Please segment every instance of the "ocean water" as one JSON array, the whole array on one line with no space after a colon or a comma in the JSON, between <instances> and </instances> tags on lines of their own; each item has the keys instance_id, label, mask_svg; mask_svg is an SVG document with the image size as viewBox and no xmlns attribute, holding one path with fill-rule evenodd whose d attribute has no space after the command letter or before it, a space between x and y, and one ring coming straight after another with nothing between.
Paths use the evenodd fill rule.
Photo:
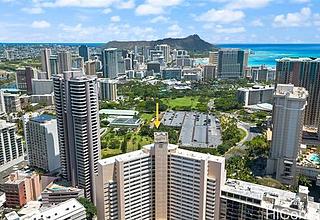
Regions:
<instances>
[{"instance_id":1,"label":"ocean water","mask_svg":"<svg viewBox=\"0 0 320 220\"><path fill-rule=\"evenodd\" d=\"M276 63L276 59L287 57L320 57L320 44L222 44L218 47L225 48L232 48L249 49L254 53L249 56L249 65L254 66L265 65L271 67L275 67Z\"/></svg>"}]
</instances>

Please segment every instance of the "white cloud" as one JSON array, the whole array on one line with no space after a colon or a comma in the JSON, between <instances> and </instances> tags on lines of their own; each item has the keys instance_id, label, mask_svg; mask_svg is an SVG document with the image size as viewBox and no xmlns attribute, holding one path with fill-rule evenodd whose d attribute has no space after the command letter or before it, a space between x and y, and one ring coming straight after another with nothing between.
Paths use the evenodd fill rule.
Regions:
<instances>
[{"instance_id":1,"label":"white cloud","mask_svg":"<svg viewBox=\"0 0 320 220\"><path fill-rule=\"evenodd\" d=\"M149 4L156 6L163 7L175 6L180 4L184 1L182 0L146 0L146 3Z\"/></svg>"},{"instance_id":2,"label":"white cloud","mask_svg":"<svg viewBox=\"0 0 320 220\"><path fill-rule=\"evenodd\" d=\"M272 0L231 0L230 3L227 4L226 7L232 9L236 9L253 8L262 8L268 5Z\"/></svg>"},{"instance_id":3,"label":"white cloud","mask_svg":"<svg viewBox=\"0 0 320 220\"><path fill-rule=\"evenodd\" d=\"M309 0L292 0L293 3L308 3L311 1Z\"/></svg>"},{"instance_id":4,"label":"white cloud","mask_svg":"<svg viewBox=\"0 0 320 220\"><path fill-rule=\"evenodd\" d=\"M93 36L97 34L102 32L104 30L100 27L92 27L94 26L86 27L82 27L84 26L80 23L74 26L71 26L63 24L60 24L59 26L62 30L63 32L77 36L81 38L82 37L89 36L93 35Z\"/></svg>"},{"instance_id":5,"label":"white cloud","mask_svg":"<svg viewBox=\"0 0 320 220\"><path fill-rule=\"evenodd\" d=\"M263 22L259 19L257 19L251 22L251 26L258 27L263 27L264 26Z\"/></svg>"},{"instance_id":6,"label":"white cloud","mask_svg":"<svg viewBox=\"0 0 320 220\"><path fill-rule=\"evenodd\" d=\"M245 15L242 11L236 10L222 9L220 10L212 9L200 15L195 19L199 21L218 23L226 23L224 24L235 22L242 20L245 16Z\"/></svg>"},{"instance_id":7,"label":"white cloud","mask_svg":"<svg viewBox=\"0 0 320 220\"><path fill-rule=\"evenodd\" d=\"M221 26L218 25L214 30L216 33L232 34L238 33L242 33L246 31L244 27L237 27L225 28Z\"/></svg>"},{"instance_id":8,"label":"white cloud","mask_svg":"<svg viewBox=\"0 0 320 220\"><path fill-rule=\"evenodd\" d=\"M310 25L310 18L312 17L312 13L310 8L304 7L306 8L302 8L299 12L285 14L277 15L274 19L273 25L276 27L295 27L306 26Z\"/></svg>"},{"instance_id":9,"label":"white cloud","mask_svg":"<svg viewBox=\"0 0 320 220\"><path fill-rule=\"evenodd\" d=\"M98 8L107 7L111 5L112 3L116 3L118 1L116 0L56 0L52 1L43 2L40 4L44 7L75 7L94 8Z\"/></svg>"},{"instance_id":10,"label":"white cloud","mask_svg":"<svg viewBox=\"0 0 320 220\"><path fill-rule=\"evenodd\" d=\"M163 8L159 7L155 7L151 5L145 4L141 4L143 5L139 5L136 9L136 11L135 11L137 15L153 15L160 14L164 13L164 12Z\"/></svg>"},{"instance_id":11,"label":"white cloud","mask_svg":"<svg viewBox=\"0 0 320 220\"><path fill-rule=\"evenodd\" d=\"M133 0L129 0L125 2L122 1L118 3L117 8L124 9L130 9L135 7L135 1Z\"/></svg>"},{"instance_id":12,"label":"white cloud","mask_svg":"<svg viewBox=\"0 0 320 220\"><path fill-rule=\"evenodd\" d=\"M135 12L136 12L137 15L152 15L161 14L165 12L165 8L179 5L184 1L182 0L146 0L145 2L137 7Z\"/></svg>"},{"instance_id":13,"label":"white cloud","mask_svg":"<svg viewBox=\"0 0 320 220\"><path fill-rule=\"evenodd\" d=\"M44 20L39 20L41 21L34 21L31 26L34 28L41 29L48 28L52 25L50 23Z\"/></svg>"},{"instance_id":14,"label":"white cloud","mask_svg":"<svg viewBox=\"0 0 320 220\"><path fill-rule=\"evenodd\" d=\"M120 22L121 20L120 16L113 16L110 18L111 22Z\"/></svg>"},{"instance_id":15,"label":"white cloud","mask_svg":"<svg viewBox=\"0 0 320 220\"><path fill-rule=\"evenodd\" d=\"M313 15L313 24L316 26L320 26L320 14L318 13L317 13Z\"/></svg>"},{"instance_id":16,"label":"white cloud","mask_svg":"<svg viewBox=\"0 0 320 220\"><path fill-rule=\"evenodd\" d=\"M160 15L160 16L155 17L149 21L152 23L157 23L166 22L170 19L167 17L166 17Z\"/></svg>"},{"instance_id":17,"label":"white cloud","mask_svg":"<svg viewBox=\"0 0 320 220\"><path fill-rule=\"evenodd\" d=\"M183 36L183 30L178 24L174 24L168 27L168 32L166 33L166 37L179 37Z\"/></svg>"},{"instance_id":18,"label":"white cloud","mask_svg":"<svg viewBox=\"0 0 320 220\"><path fill-rule=\"evenodd\" d=\"M23 8L21 9L22 11L27 13L30 14L40 14L44 13L44 10L42 8L38 7L33 7L31 8Z\"/></svg>"},{"instance_id":19,"label":"white cloud","mask_svg":"<svg viewBox=\"0 0 320 220\"><path fill-rule=\"evenodd\" d=\"M102 13L107 14L111 13L113 11L109 8L107 8L103 10Z\"/></svg>"}]
</instances>

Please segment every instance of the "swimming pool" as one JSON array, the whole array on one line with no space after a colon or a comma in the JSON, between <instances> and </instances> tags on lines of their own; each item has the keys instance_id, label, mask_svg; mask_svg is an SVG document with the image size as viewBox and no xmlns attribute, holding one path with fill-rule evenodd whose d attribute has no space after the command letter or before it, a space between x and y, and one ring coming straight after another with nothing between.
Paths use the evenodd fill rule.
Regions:
<instances>
[{"instance_id":1,"label":"swimming pool","mask_svg":"<svg viewBox=\"0 0 320 220\"><path fill-rule=\"evenodd\" d=\"M315 164L319 165L320 163L320 156L318 154L314 153L310 155L309 160Z\"/></svg>"}]
</instances>

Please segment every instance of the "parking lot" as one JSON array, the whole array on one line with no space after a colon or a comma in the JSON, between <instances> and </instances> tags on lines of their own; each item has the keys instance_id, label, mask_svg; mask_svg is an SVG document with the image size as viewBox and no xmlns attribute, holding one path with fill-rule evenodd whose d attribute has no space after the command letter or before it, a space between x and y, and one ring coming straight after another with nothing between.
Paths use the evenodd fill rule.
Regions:
<instances>
[{"instance_id":1,"label":"parking lot","mask_svg":"<svg viewBox=\"0 0 320 220\"><path fill-rule=\"evenodd\" d=\"M216 147L222 143L221 138L220 124L218 120L215 116L208 114L204 113L190 112L177 112L169 111L171 112L166 112L162 120L163 125L168 126L179 128L181 127L181 131L179 140L179 144L184 147L200 147L204 148L211 147Z\"/></svg>"}]
</instances>

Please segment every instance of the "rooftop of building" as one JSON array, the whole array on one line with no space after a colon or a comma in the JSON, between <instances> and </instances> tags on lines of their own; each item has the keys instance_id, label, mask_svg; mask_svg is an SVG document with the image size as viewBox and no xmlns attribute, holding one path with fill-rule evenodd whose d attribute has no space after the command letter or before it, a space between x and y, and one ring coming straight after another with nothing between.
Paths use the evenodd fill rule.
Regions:
<instances>
[{"instance_id":1,"label":"rooftop of building","mask_svg":"<svg viewBox=\"0 0 320 220\"><path fill-rule=\"evenodd\" d=\"M47 82L51 83L52 81L52 79L39 79L33 78L32 81L36 83L37 82Z\"/></svg>"},{"instance_id":2,"label":"rooftop of building","mask_svg":"<svg viewBox=\"0 0 320 220\"><path fill-rule=\"evenodd\" d=\"M242 49L238 48L220 48L219 51L242 51Z\"/></svg>"},{"instance_id":3,"label":"rooftop of building","mask_svg":"<svg viewBox=\"0 0 320 220\"><path fill-rule=\"evenodd\" d=\"M296 87L292 84L278 84L275 92L275 96L286 96L287 98L298 99L306 99L308 96L308 92L305 88L301 87Z\"/></svg>"},{"instance_id":4,"label":"rooftop of building","mask_svg":"<svg viewBox=\"0 0 320 220\"><path fill-rule=\"evenodd\" d=\"M246 88L239 88L238 91L256 91L269 90L273 90L275 89L274 86L270 86L258 85L253 85L252 87Z\"/></svg>"},{"instance_id":5,"label":"rooftop of building","mask_svg":"<svg viewBox=\"0 0 320 220\"><path fill-rule=\"evenodd\" d=\"M116 48L108 48L104 50L108 51L115 51L119 49Z\"/></svg>"},{"instance_id":6,"label":"rooftop of building","mask_svg":"<svg viewBox=\"0 0 320 220\"><path fill-rule=\"evenodd\" d=\"M46 114L43 114L32 118L31 121L39 123L44 123L55 119L55 116Z\"/></svg>"},{"instance_id":7,"label":"rooftop of building","mask_svg":"<svg viewBox=\"0 0 320 220\"><path fill-rule=\"evenodd\" d=\"M276 209L282 212L291 212L295 211L299 215L307 217L306 219L317 219L314 217L319 216L320 219L320 203L316 203L310 200L311 198L305 201L301 198L295 193L270 187L260 185L233 179L228 179L222 187L222 191L230 193L234 195L238 195L254 199L261 201L261 206L270 210ZM299 186L299 194L307 195L309 191L307 187ZM233 198L237 199L236 197Z\"/></svg>"},{"instance_id":8,"label":"rooftop of building","mask_svg":"<svg viewBox=\"0 0 320 220\"><path fill-rule=\"evenodd\" d=\"M34 215L22 217L21 219L26 220L36 220L55 219L64 219L70 217L70 214L75 212L76 211L82 211L85 215L85 208L75 199L70 199L66 201L59 204L55 206L46 208L45 210L41 210L40 213Z\"/></svg>"},{"instance_id":9,"label":"rooftop of building","mask_svg":"<svg viewBox=\"0 0 320 220\"><path fill-rule=\"evenodd\" d=\"M29 201L26 205L22 206L24 207L18 211L18 214L21 215L25 215L36 214L40 213L40 209L42 204L42 202L38 201Z\"/></svg>"},{"instance_id":10,"label":"rooftop of building","mask_svg":"<svg viewBox=\"0 0 320 220\"><path fill-rule=\"evenodd\" d=\"M5 218L8 220L15 220L19 219L19 215L14 211L11 212L7 214L5 214Z\"/></svg>"},{"instance_id":11,"label":"rooftop of building","mask_svg":"<svg viewBox=\"0 0 320 220\"><path fill-rule=\"evenodd\" d=\"M5 121L6 120L0 120L0 129L10 128L16 126L14 123L10 123Z\"/></svg>"},{"instance_id":12,"label":"rooftop of building","mask_svg":"<svg viewBox=\"0 0 320 220\"><path fill-rule=\"evenodd\" d=\"M20 94L6 93L4 93L4 96L9 97L19 97L20 95Z\"/></svg>"},{"instance_id":13,"label":"rooftop of building","mask_svg":"<svg viewBox=\"0 0 320 220\"><path fill-rule=\"evenodd\" d=\"M101 109L99 112L99 114L114 115L130 116L134 116L139 114L139 112L138 111L130 110L126 110L110 109Z\"/></svg>"},{"instance_id":14,"label":"rooftop of building","mask_svg":"<svg viewBox=\"0 0 320 220\"><path fill-rule=\"evenodd\" d=\"M252 105L244 106L244 108L252 110L265 111L271 112L273 108L273 105L268 103L258 103L260 104Z\"/></svg>"},{"instance_id":15,"label":"rooftop of building","mask_svg":"<svg viewBox=\"0 0 320 220\"><path fill-rule=\"evenodd\" d=\"M292 57L294 58L287 57L283 57L285 58L277 59L275 60L278 62L320 62L320 58L306 57Z\"/></svg>"},{"instance_id":16,"label":"rooftop of building","mask_svg":"<svg viewBox=\"0 0 320 220\"><path fill-rule=\"evenodd\" d=\"M25 178L30 177L34 178L32 177L39 175L33 172L20 170L18 170L14 172L9 175L8 180L4 183L7 184L18 184L25 180Z\"/></svg>"},{"instance_id":17,"label":"rooftop of building","mask_svg":"<svg viewBox=\"0 0 320 220\"><path fill-rule=\"evenodd\" d=\"M44 189L43 193L47 193L62 192L77 192L81 191L81 189L72 187L69 187L61 185L54 183L52 184L51 184Z\"/></svg>"},{"instance_id":18,"label":"rooftop of building","mask_svg":"<svg viewBox=\"0 0 320 220\"><path fill-rule=\"evenodd\" d=\"M150 61L146 64L159 64L160 66L160 62L158 61Z\"/></svg>"},{"instance_id":19,"label":"rooftop of building","mask_svg":"<svg viewBox=\"0 0 320 220\"><path fill-rule=\"evenodd\" d=\"M98 78L99 83L100 82L114 84L118 83L118 80L115 80L107 78Z\"/></svg>"},{"instance_id":20,"label":"rooftop of building","mask_svg":"<svg viewBox=\"0 0 320 220\"><path fill-rule=\"evenodd\" d=\"M118 116L110 120L110 126L131 126L136 127L140 125L141 121L139 118L135 118L131 116Z\"/></svg>"}]
</instances>

